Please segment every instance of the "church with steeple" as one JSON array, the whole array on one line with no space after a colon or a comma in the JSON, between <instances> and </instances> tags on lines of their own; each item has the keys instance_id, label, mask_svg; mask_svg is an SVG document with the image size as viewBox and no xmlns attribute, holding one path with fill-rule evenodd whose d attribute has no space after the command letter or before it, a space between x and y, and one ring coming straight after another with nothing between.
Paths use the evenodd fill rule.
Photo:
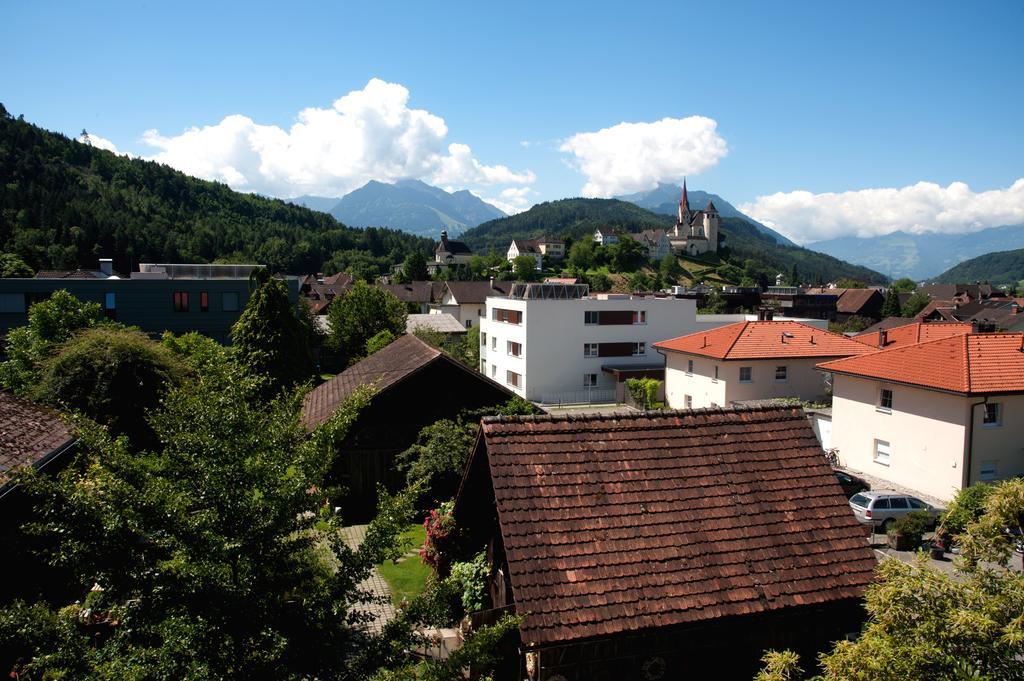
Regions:
<instances>
[{"instance_id":1,"label":"church with steeple","mask_svg":"<svg viewBox=\"0 0 1024 681\"><path fill-rule=\"evenodd\" d=\"M678 209L677 220L669 236L669 241L675 253L682 255L696 256L704 253L715 253L718 249L718 240L720 221L720 217L713 203L710 199L705 209L692 211L689 205L685 177Z\"/></svg>"}]
</instances>

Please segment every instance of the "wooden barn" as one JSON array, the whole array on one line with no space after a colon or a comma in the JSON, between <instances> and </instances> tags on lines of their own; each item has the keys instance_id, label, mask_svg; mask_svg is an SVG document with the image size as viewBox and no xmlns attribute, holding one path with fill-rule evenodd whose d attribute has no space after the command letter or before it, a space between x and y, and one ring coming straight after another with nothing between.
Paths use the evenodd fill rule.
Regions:
<instances>
[{"instance_id":1,"label":"wooden barn","mask_svg":"<svg viewBox=\"0 0 1024 681\"><path fill-rule=\"evenodd\" d=\"M343 401L359 387L365 385L373 386L376 391L371 403L360 414L342 445L342 456L335 471L335 481L347 487L348 493L342 504L346 522L362 522L372 518L376 508L376 486L381 483L392 492L403 487L404 478L394 467L395 456L412 445L421 429L441 419L454 419L463 409L476 409L502 404L514 396L510 391L411 334L406 334L379 351L355 364L311 391L304 400L303 419L307 429L311 430L331 417Z\"/></svg>"},{"instance_id":2,"label":"wooden barn","mask_svg":"<svg viewBox=\"0 0 1024 681\"><path fill-rule=\"evenodd\" d=\"M845 634L858 631L864 616L860 602L877 562L800 408L763 408L650 413L633 415L566 417L487 417L456 501L455 521L490 557L489 591L494 609L513 610L522 617L518 650L497 678L542 681L593 681L630 679L753 678L764 650L789 648L801 653L806 668L813 667L814 655Z\"/></svg>"}]
</instances>

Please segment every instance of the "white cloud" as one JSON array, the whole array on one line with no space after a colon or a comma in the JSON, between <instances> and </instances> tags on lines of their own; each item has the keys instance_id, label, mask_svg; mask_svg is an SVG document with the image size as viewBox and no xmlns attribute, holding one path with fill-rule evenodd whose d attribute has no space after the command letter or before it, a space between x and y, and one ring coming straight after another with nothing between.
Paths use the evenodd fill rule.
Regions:
<instances>
[{"instance_id":1,"label":"white cloud","mask_svg":"<svg viewBox=\"0 0 1024 681\"><path fill-rule=\"evenodd\" d=\"M594 132L577 133L563 142L558 150L575 155L573 166L587 177L587 181L581 190L584 196L601 197L652 189L660 182L680 180L682 176L697 174L717 164L728 152L726 141L716 132L717 124L713 119L701 116L691 116L683 119L666 118L653 122L623 123Z\"/></svg>"},{"instance_id":2,"label":"white cloud","mask_svg":"<svg viewBox=\"0 0 1024 681\"><path fill-rule=\"evenodd\" d=\"M498 198L488 198L483 196L479 197L483 200L495 206L510 216L524 211L531 207L532 202L529 196L536 193L528 187L510 187L502 190Z\"/></svg>"},{"instance_id":3,"label":"white cloud","mask_svg":"<svg viewBox=\"0 0 1024 681\"><path fill-rule=\"evenodd\" d=\"M989 227L1024 223L1024 177L1007 188L975 193L964 182L953 182L947 187L928 182L920 182L912 186L817 194L802 190L757 197L755 201L740 205L740 210L798 242L805 243L845 236L870 237L900 231L914 233L941 232L945 233L966 232Z\"/></svg>"},{"instance_id":4,"label":"white cloud","mask_svg":"<svg viewBox=\"0 0 1024 681\"><path fill-rule=\"evenodd\" d=\"M116 154L122 153L117 148L115 144L111 141L102 137L90 133L86 133L77 137L77 141L101 149L110 151Z\"/></svg>"},{"instance_id":5,"label":"white cloud","mask_svg":"<svg viewBox=\"0 0 1024 681\"><path fill-rule=\"evenodd\" d=\"M536 180L532 171L514 172L502 165L487 166L475 159L469 146L457 143L446 144L448 129L443 119L425 110L408 108L409 91L401 85L372 78L362 90L351 91L325 109L312 107L302 110L288 131L274 125L262 125L243 115L231 115L214 125L189 129L177 136L164 136L154 129L144 133L143 141L158 151L152 158L199 177L225 182L236 189L286 197L304 194L340 196L372 180L388 182L408 178L419 178L431 183L474 185L526 184Z\"/></svg>"}]
</instances>

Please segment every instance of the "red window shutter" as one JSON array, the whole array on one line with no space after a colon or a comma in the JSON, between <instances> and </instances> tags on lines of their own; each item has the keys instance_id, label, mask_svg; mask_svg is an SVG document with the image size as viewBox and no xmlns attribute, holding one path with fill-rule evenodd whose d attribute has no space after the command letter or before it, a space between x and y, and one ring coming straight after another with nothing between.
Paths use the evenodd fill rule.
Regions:
<instances>
[{"instance_id":1,"label":"red window shutter","mask_svg":"<svg viewBox=\"0 0 1024 681\"><path fill-rule=\"evenodd\" d=\"M599 315L599 325L633 325L633 312L629 310L602 310Z\"/></svg>"},{"instance_id":2,"label":"red window shutter","mask_svg":"<svg viewBox=\"0 0 1024 681\"><path fill-rule=\"evenodd\" d=\"M624 343L600 343L598 349L598 357L613 357L632 356L634 344L629 341Z\"/></svg>"}]
</instances>

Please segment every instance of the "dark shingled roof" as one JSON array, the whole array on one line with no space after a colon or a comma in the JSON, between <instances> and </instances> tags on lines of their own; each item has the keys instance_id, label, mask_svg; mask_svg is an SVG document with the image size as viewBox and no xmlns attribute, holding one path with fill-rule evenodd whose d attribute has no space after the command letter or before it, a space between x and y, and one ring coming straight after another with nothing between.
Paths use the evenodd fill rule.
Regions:
<instances>
[{"instance_id":1,"label":"dark shingled roof","mask_svg":"<svg viewBox=\"0 0 1024 681\"><path fill-rule=\"evenodd\" d=\"M846 289L839 297L836 306L837 312L848 314L860 314L866 312L865 308L868 308L873 305L879 305L884 301L884 297L877 289Z\"/></svg>"},{"instance_id":2,"label":"dark shingled roof","mask_svg":"<svg viewBox=\"0 0 1024 681\"><path fill-rule=\"evenodd\" d=\"M445 283L448 290L459 304L484 304L488 296L507 296L515 282L505 281L493 281L493 287L491 281L450 281Z\"/></svg>"},{"instance_id":3,"label":"dark shingled roof","mask_svg":"<svg viewBox=\"0 0 1024 681\"><path fill-rule=\"evenodd\" d=\"M46 462L49 456L71 444L75 439L68 428L55 411L43 406L16 397L6 392L0 392L0 489L8 482L14 470L18 467L40 465Z\"/></svg>"},{"instance_id":4,"label":"dark shingled roof","mask_svg":"<svg viewBox=\"0 0 1024 681\"><path fill-rule=\"evenodd\" d=\"M307 395L304 401L303 422L310 430L328 420L344 400L353 394L358 387L372 384L378 391L382 391L433 362L444 356L442 352L413 335L406 334L384 348L355 364L317 387Z\"/></svg>"},{"instance_id":5,"label":"dark shingled roof","mask_svg":"<svg viewBox=\"0 0 1024 681\"><path fill-rule=\"evenodd\" d=\"M421 281L414 281L406 284L377 285L380 289L390 292L402 301L407 303L428 304L439 300L443 292L445 282Z\"/></svg>"},{"instance_id":6,"label":"dark shingled roof","mask_svg":"<svg viewBox=\"0 0 1024 681\"><path fill-rule=\"evenodd\" d=\"M517 611L524 617L520 632L526 645L540 645L610 635L619 632L691 623L860 597L872 579L876 560L800 408L765 408L648 413L630 416L486 418L475 457L486 453Z\"/></svg>"}]
</instances>

